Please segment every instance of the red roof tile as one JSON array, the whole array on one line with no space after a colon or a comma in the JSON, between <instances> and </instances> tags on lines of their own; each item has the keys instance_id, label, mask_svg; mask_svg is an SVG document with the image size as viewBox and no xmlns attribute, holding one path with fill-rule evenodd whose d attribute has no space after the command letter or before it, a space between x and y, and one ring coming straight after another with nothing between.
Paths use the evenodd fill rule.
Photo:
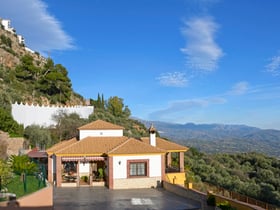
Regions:
<instances>
[{"instance_id":1,"label":"red roof tile","mask_svg":"<svg viewBox=\"0 0 280 210\"><path fill-rule=\"evenodd\" d=\"M49 154L51 154L55 153L61 149L73 144L73 143L77 142L77 139L75 138L73 138L69 140L65 140L58 143L54 145L45 151Z\"/></svg>"},{"instance_id":2,"label":"red roof tile","mask_svg":"<svg viewBox=\"0 0 280 210\"><path fill-rule=\"evenodd\" d=\"M167 152L176 152L187 151L189 148L161 138L156 138L156 147L149 145L149 137L144 137L140 139L140 140L123 136L121 137L87 137L79 141L75 138L65 141L56 144L47 150L48 155L55 154L61 156L80 156L89 155L93 156L112 155L127 155L131 154L135 155L140 154L163 154ZM111 123L101 120L97 120L86 125L80 127L79 130L88 130L121 129L125 129L121 126L115 125Z\"/></svg>"},{"instance_id":3,"label":"red roof tile","mask_svg":"<svg viewBox=\"0 0 280 210\"><path fill-rule=\"evenodd\" d=\"M123 130L124 128L124 127L117 125L101 120L97 120L95 121L94 121L90 123L85 125L78 128L78 130L121 130L119 129Z\"/></svg>"},{"instance_id":4,"label":"red roof tile","mask_svg":"<svg viewBox=\"0 0 280 210\"><path fill-rule=\"evenodd\" d=\"M85 138L57 151L56 154L59 155L86 155L99 156L105 154L106 154L111 150L119 145L120 145L128 139L127 137L87 137Z\"/></svg>"},{"instance_id":5,"label":"red roof tile","mask_svg":"<svg viewBox=\"0 0 280 210\"><path fill-rule=\"evenodd\" d=\"M140 154L162 154L166 153L166 151L150 145L142 142L141 140L133 139L135 138L131 138L129 139L117 147L112 150L107 154L112 155L122 155L127 154L125 155L131 154L135 155Z\"/></svg>"},{"instance_id":6,"label":"red roof tile","mask_svg":"<svg viewBox=\"0 0 280 210\"><path fill-rule=\"evenodd\" d=\"M163 149L169 152L176 152L183 151L187 151L188 149L187 147L183 146L171 141L168 141L164 139L157 137L156 138L156 147L159 147L157 148ZM141 138L142 141L148 144L149 144L149 137L145 137Z\"/></svg>"},{"instance_id":7,"label":"red roof tile","mask_svg":"<svg viewBox=\"0 0 280 210\"><path fill-rule=\"evenodd\" d=\"M26 154L31 158L46 158L47 156L47 155L46 151L39 150L38 148L35 148L33 149L29 152Z\"/></svg>"}]
</instances>

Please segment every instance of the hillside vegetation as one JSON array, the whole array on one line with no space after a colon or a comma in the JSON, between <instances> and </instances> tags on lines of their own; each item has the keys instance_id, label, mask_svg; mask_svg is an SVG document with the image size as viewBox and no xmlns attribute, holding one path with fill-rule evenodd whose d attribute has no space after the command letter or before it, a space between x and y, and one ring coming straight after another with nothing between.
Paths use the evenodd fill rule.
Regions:
<instances>
[{"instance_id":1,"label":"hillside vegetation","mask_svg":"<svg viewBox=\"0 0 280 210\"><path fill-rule=\"evenodd\" d=\"M198 152L196 149L192 148L187 152L185 160L186 166L188 170L194 181L198 183L202 181L217 186L222 187L230 191L236 192L262 201L280 206L280 160L275 158L266 156L258 153L247 153L225 154L217 154L209 155Z\"/></svg>"},{"instance_id":2,"label":"hillside vegetation","mask_svg":"<svg viewBox=\"0 0 280 210\"><path fill-rule=\"evenodd\" d=\"M3 27L0 27L0 130L4 131L16 136L23 136L23 127L13 120L11 113L11 103L17 102L41 104L63 104L80 105L84 103L85 101L83 97L73 91L71 81L68 75L67 69L60 64L54 64L51 58L46 59L37 53L38 52L33 53L25 49L25 46L18 43L16 35L4 30Z\"/></svg>"},{"instance_id":3,"label":"hillside vegetation","mask_svg":"<svg viewBox=\"0 0 280 210\"><path fill-rule=\"evenodd\" d=\"M84 103L83 97L73 91L71 81L68 75L68 71L63 65L54 63L51 58L45 58L36 52L33 53L27 50L24 46L19 44L15 35L7 31L0 27L0 93L7 101L12 102L36 103L41 104L72 104L79 105Z\"/></svg>"}]
</instances>

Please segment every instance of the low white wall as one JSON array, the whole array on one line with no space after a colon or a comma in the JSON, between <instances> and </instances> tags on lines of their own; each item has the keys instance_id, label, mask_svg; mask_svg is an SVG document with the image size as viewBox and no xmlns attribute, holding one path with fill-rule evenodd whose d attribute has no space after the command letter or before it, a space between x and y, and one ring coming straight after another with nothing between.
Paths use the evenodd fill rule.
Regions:
<instances>
[{"instance_id":1,"label":"low white wall","mask_svg":"<svg viewBox=\"0 0 280 210\"><path fill-rule=\"evenodd\" d=\"M93 106L61 106L50 106L30 105L22 104L14 103L16 104L12 104L12 115L15 121L16 120L19 124L23 124L25 128L26 127L30 125L34 124L42 126L46 126L54 125L55 121L53 120L53 116L59 114L60 112L64 112L68 114L72 113L76 113L82 118L88 118L90 114L92 114L94 110Z\"/></svg>"}]
</instances>

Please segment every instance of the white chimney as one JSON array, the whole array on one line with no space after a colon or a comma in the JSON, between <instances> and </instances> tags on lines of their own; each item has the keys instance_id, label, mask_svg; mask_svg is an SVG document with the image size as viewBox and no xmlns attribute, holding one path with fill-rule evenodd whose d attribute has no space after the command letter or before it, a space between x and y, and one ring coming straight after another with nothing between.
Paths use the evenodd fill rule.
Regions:
<instances>
[{"instance_id":1,"label":"white chimney","mask_svg":"<svg viewBox=\"0 0 280 210\"><path fill-rule=\"evenodd\" d=\"M156 130L153 125L153 123L149 129L150 139L149 137L150 145L155 146L156 146Z\"/></svg>"}]
</instances>

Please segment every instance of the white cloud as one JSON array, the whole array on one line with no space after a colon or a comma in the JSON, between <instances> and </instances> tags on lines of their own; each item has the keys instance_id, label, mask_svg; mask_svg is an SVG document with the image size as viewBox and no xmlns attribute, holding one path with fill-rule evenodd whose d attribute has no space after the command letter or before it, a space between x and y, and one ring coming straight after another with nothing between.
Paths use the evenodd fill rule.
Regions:
<instances>
[{"instance_id":1,"label":"white cloud","mask_svg":"<svg viewBox=\"0 0 280 210\"><path fill-rule=\"evenodd\" d=\"M218 66L218 61L223 55L223 51L214 40L214 36L218 28L218 26L211 17L202 17L198 18L193 18L185 22L185 26L182 30L182 32L185 37L187 42L186 47L180 50L186 55L187 65L193 69L197 70L206 71L211 71L215 70Z\"/></svg>"},{"instance_id":2,"label":"white cloud","mask_svg":"<svg viewBox=\"0 0 280 210\"><path fill-rule=\"evenodd\" d=\"M276 76L280 74L280 56L278 55L279 56L275 56L270 59L270 63L265 66L267 72L271 73Z\"/></svg>"},{"instance_id":3,"label":"white cloud","mask_svg":"<svg viewBox=\"0 0 280 210\"><path fill-rule=\"evenodd\" d=\"M232 88L229 93L232 95L241 95L245 94L248 90L248 86L249 84L247 82L243 81L241 82L239 82L235 84Z\"/></svg>"},{"instance_id":4,"label":"white cloud","mask_svg":"<svg viewBox=\"0 0 280 210\"><path fill-rule=\"evenodd\" d=\"M8 1L2 1L1 3L0 10L1 18L7 19L11 19L11 25L16 29L17 33L24 36L26 45L33 50L43 53L46 53L53 50L64 50L73 48L73 39L63 30L60 22L53 16L47 11L47 5L41 0L10 0Z\"/></svg>"},{"instance_id":5,"label":"white cloud","mask_svg":"<svg viewBox=\"0 0 280 210\"><path fill-rule=\"evenodd\" d=\"M182 100L172 101L170 102L168 107L164 109L158 110L150 114L150 118L153 119L157 119L159 120L165 118L165 117L175 115L175 113L184 112L185 112L187 116L187 113L191 111L189 110L196 109L202 109L207 107L211 105L218 104L224 104L228 101L224 98L220 97L212 97L208 98L199 98Z\"/></svg>"},{"instance_id":6,"label":"white cloud","mask_svg":"<svg viewBox=\"0 0 280 210\"><path fill-rule=\"evenodd\" d=\"M186 77L186 74L182 72L168 72L166 73L162 73L159 77L155 78L159 81L160 84L164 86L177 87L183 87L187 85L188 81Z\"/></svg>"}]
</instances>

